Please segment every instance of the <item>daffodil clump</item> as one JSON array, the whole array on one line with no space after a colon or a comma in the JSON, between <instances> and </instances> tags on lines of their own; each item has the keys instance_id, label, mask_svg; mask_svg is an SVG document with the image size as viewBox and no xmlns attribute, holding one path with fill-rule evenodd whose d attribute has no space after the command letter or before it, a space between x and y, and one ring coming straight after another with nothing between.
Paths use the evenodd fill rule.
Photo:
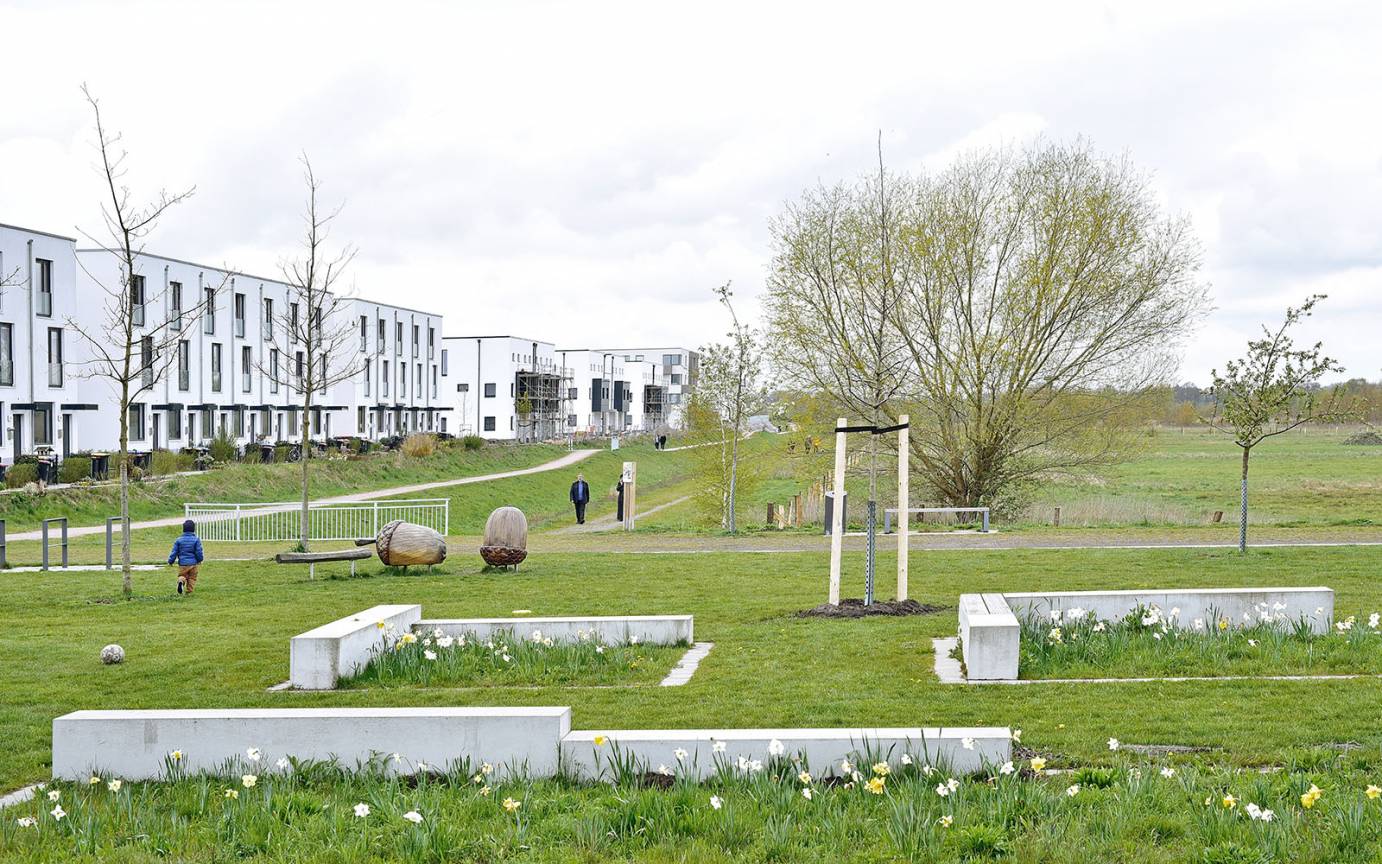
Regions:
<instances>
[{"instance_id":1,"label":"daffodil clump","mask_svg":"<svg viewBox=\"0 0 1382 864\"><path fill-rule=\"evenodd\" d=\"M1014 860L1079 862L1093 860L1314 862L1373 859L1382 849L1382 760L1370 752L1324 753L1266 771L1222 766L1203 760L1139 760L1110 737L1110 762L1095 766L1071 765L1028 752L966 777L919 754L860 752L830 765L813 765L775 741L762 753L736 753L716 744L710 771L699 771L686 749L671 749L657 766L629 759L629 770L591 779L531 780L485 761L433 766L390 753L350 772L333 763L300 761L251 749L213 775L183 773L183 750L168 758L169 779L151 784L96 774L82 781L48 784L28 801L0 812L0 849L17 860L220 860L231 849L237 859L296 860L558 861L743 859L785 861L849 860L958 862L1018 856ZM596 741L618 763L615 741Z\"/></svg>"},{"instance_id":2,"label":"daffodil clump","mask_svg":"<svg viewBox=\"0 0 1382 864\"><path fill-rule=\"evenodd\" d=\"M378 686L562 685L578 684L593 685L657 683L684 652L687 646L609 645L599 640L593 632L580 631L574 641L557 640L537 628L523 635L498 635L482 639L471 634L449 635L439 629L419 634L411 632L396 633L385 626L386 638L362 671L337 685L344 688Z\"/></svg>"},{"instance_id":3,"label":"daffodil clump","mask_svg":"<svg viewBox=\"0 0 1382 864\"><path fill-rule=\"evenodd\" d=\"M1235 619L1217 614L1191 618L1182 617L1179 609L1140 608L1118 621L1101 620L1083 609L1054 610L1048 616L1030 616L1021 622L1019 676L1032 679L1051 678L1371 674L1382 673L1382 615L1374 612L1361 621L1354 615L1333 622L1326 633L1314 633L1307 620L1286 618L1282 607L1263 604Z\"/></svg>"}]
</instances>

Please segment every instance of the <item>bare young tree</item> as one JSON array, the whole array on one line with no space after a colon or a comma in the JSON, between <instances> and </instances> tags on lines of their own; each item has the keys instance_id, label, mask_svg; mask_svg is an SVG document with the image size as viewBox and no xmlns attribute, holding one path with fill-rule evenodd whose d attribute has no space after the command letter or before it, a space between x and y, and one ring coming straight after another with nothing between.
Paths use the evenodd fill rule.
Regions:
<instances>
[{"instance_id":1,"label":"bare young tree","mask_svg":"<svg viewBox=\"0 0 1382 864\"><path fill-rule=\"evenodd\" d=\"M767 403L768 389L763 379L763 351L761 338L757 329L740 322L733 307L730 282L715 289L716 296L729 312L732 324L727 343L703 346L699 381L695 397L697 405L709 409L704 421L713 417L719 449L718 482L713 486L722 487L723 494L719 496L720 521L723 528L730 533L737 533L736 502L740 472L740 442L748 430L748 418Z\"/></svg>"},{"instance_id":2,"label":"bare young tree","mask_svg":"<svg viewBox=\"0 0 1382 864\"><path fill-rule=\"evenodd\" d=\"M301 506L299 547L305 552L310 546L310 460L312 453L312 411L316 397L360 374L364 360L357 349L358 335L349 297L335 288L357 251L348 245L335 252L329 251L330 226L341 211L341 205L326 212L319 207L320 184L307 157L301 158L307 191L303 220L305 228L301 255L283 262L280 268L288 288L287 307L272 316L270 340L275 349L268 362L260 367L261 372L282 386L294 388L300 395Z\"/></svg>"},{"instance_id":3,"label":"bare young tree","mask_svg":"<svg viewBox=\"0 0 1382 864\"><path fill-rule=\"evenodd\" d=\"M1313 308L1327 295L1318 294L1308 297L1301 306L1287 309L1281 325L1274 331L1263 326L1263 338L1249 341L1246 356L1226 362L1223 374L1213 370L1210 392L1214 400L1213 414L1205 420L1215 429L1232 435L1241 452L1239 552L1246 553L1249 460L1253 447L1265 440L1312 422L1340 422L1358 415L1358 403L1347 396L1342 386L1336 386L1322 397L1317 385L1322 375L1343 373L1343 367L1334 359L1324 355L1320 341L1306 349L1297 349L1288 331L1313 312Z\"/></svg>"},{"instance_id":4,"label":"bare young tree","mask_svg":"<svg viewBox=\"0 0 1382 864\"><path fill-rule=\"evenodd\" d=\"M875 428L897 413L894 403L915 378L910 357L896 325L899 310L913 283L909 257L897 254L901 232L907 230L913 195L911 180L885 171L880 140L878 173L856 183L817 186L770 223L775 249L765 304L774 366L789 385L828 394L846 413L866 419ZM869 532L875 531L878 490L878 436L869 435ZM866 563L870 587L874 563L871 556Z\"/></svg>"},{"instance_id":5,"label":"bare young tree","mask_svg":"<svg viewBox=\"0 0 1382 864\"><path fill-rule=\"evenodd\" d=\"M177 359L177 345L195 325L205 309L205 297L176 309L165 320L157 320L147 311L151 296L146 280L140 272L144 242L167 210L191 197L194 188L176 193L160 192L146 203L136 203L124 182L127 153L120 145L121 135L106 131L98 101L86 86L81 89L95 117L99 168L108 197L101 205L107 235L103 238L85 235L117 260L116 277L111 278L78 262L104 293L102 318L95 327L67 317L66 324L85 346L87 358L76 363L78 377L100 379L110 386L117 399L119 418L118 454L122 592L127 600L132 594L129 504L129 423L131 406L155 385ZM212 296L225 285L211 288ZM95 298L82 298L89 304Z\"/></svg>"}]
</instances>

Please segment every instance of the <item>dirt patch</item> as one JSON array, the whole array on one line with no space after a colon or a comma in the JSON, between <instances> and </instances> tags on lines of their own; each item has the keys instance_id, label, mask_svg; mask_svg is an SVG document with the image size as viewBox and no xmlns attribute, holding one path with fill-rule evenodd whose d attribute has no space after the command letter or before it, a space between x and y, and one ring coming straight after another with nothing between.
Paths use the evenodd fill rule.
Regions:
<instances>
[{"instance_id":1,"label":"dirt patch","mask_svg":"<svg viewBox=\"0 0 1382 864\"><path fill-rule=\"evenodd\" d=\"M1344 445L1361 446L1382 446L1382 436L1375 432L1369 431L1355 434L1347 438L1342 442Z\"/></svg>"},{"instance_id":2,"label":"dirt patch","mask_svg":"<svg viewBox=\"0 0 1382 864\"><path fill-rule=\"evenodd\" d=\"M892 616L896 617L932 614L943 611L948 607L921 603L914 600L892 601L878 601L866 606L861 598L845 598L838 605L824 604L794 613L794 617L803 618L826 618L853 619L876 616Z\"/></svg>"}]
</instances>

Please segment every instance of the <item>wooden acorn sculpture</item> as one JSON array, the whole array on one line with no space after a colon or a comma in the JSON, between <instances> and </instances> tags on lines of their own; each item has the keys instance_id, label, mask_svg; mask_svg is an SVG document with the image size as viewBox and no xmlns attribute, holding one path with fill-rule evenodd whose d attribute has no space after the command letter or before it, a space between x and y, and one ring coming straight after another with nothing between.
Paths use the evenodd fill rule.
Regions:
<instances>
[{"instance_id":1,"label":"wooden acorn sculpture","mask_svg":"<svg viewBox=\"0 0 1382 864\"><path fill-rule=\"evenodd\" d=\"M382 527L374 540L378 556L383 564L390 566L431 565L440 563L445 560L447 553L446 541L441 534L430 528L400 520L394 520Z\"/></svg>"},{"instance_id":2,"label":"wooden acorn sculpture","mask_svg":"<svg viewBox=\"0 0 1382 864\"><path fill-rule=\"evenodd\" d=\"M505 506L493 511L486 521L480 554L484 561L491 566L511 566L515 567L526 558L527 523L524 514L517 507Z\"/></svg>"}]
</instances>

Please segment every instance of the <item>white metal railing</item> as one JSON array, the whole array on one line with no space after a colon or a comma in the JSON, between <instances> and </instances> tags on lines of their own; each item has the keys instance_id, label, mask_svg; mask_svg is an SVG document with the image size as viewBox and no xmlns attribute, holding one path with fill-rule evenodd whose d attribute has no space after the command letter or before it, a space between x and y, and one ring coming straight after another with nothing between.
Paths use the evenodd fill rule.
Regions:
<instances>
[{"instance_id":1,"label":"white metal railing","mask_svg":"<svg viewBox=\"0 0 1382 864\"><path fill-rule=\"evenodd\" d=\"M434 499L387 500L322 504L313 502L309 506L309 540L348 540L375 536L380 528L392 520L402 520L429 527L445 536L449 533L449 498ZM198 535L206 542L251 542L262 541L283 542L300 538L301 502L274 502L270 503L188 503L184 505L185 517L196 522Z\"/></svg>"}]
</instances>

